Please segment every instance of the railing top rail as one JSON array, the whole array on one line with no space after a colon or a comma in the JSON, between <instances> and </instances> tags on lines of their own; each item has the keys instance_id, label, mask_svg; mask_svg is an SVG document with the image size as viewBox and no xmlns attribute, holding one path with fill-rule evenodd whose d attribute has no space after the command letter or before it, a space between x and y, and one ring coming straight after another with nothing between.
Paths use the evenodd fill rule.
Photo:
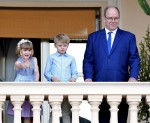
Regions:
<instances>
[{"instance_id":1,"label":"railing top rail","mask_svg":"<svg viewBox=\"0 0 150 123\"><path fill-rule=\"evenodd\" d=\"M115 94L127 95L131 94L142 95L149 95L150 93L150 82L91 82L87 83L83 82L74 83L68 82L70 83L63 82L59 82L55 83L51 82L36 82L38 83L33 82L29 83L25 82L1 82L0 85L0 95L40 95L44 95L57 94L62 95L81 94L85 95L94 94L99 94L106 95Z\"/></svg>"}]
</instances>

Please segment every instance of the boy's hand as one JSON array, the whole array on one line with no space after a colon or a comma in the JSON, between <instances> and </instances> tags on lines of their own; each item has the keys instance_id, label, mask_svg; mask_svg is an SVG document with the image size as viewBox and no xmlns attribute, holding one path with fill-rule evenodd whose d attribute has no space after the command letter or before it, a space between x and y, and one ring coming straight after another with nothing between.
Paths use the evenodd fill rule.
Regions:
<instances>
[{"instance_id":1,"label":"boy's hand","mask_svg":"<svg viewBox=\"0 0 150 123\"><path fill-rule=\"evenodd\" d=\"M76 82L76 79L72 77L70 80L70 82Z\"/></svg>"},{"instance_id":2,"label":"boy's hand","mask_svg":"<svg viewBox=\"0 0 150 123\"><path fill-rule=\"evenodd\" d=\"M57 77L53 77L51 78L53 82L61 82Z\"/></svg>"}]
</instances>

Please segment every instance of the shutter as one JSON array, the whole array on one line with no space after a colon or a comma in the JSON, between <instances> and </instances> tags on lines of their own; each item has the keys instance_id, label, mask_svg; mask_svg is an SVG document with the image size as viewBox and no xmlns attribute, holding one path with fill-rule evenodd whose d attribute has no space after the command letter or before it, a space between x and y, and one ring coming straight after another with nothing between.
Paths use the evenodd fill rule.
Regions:
<instances>
[{"instance_id":1,"label":"shutter","mask_svg":"<svg viewBox=\"0 0 150 123\"><path fill-rule=\"evenodd\" d=\"M59 33L64 33L68 34L70 38L87 38L88 34L94 31L95 31L95 9L67 9L59 9L39 8L1 8L0 11L0 37L7 38L52 38Z\"/></svg>"}]
</instances>

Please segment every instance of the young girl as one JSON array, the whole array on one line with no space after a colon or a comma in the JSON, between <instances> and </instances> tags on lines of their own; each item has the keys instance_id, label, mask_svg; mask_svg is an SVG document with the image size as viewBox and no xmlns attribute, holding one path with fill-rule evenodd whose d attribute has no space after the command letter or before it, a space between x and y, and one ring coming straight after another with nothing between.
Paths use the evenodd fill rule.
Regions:
<instances>
[{"instance_id":1,"label":"young girl","mask_svg":"<svg viewBox=\"0 0 150 123\"><path fill-rule=\"evenodd\" d=\"M36 57L33 57L34 52L33 47L33 46L32 42L27 39L23 39L17 44L16 53L17 53L19 57L15 63L16 76L15 81L16 82L35 82L39 80L39 72L38 68L37 59ZM22 106L22 110L21 114L22 120L23 123L32 123L33 116L32 109L32 105L28 102L30 101L25 101ZM9 102L7 113L10 115L14 115L13 110L13 105L10 103Z\"/></svg>"}]
</instances>

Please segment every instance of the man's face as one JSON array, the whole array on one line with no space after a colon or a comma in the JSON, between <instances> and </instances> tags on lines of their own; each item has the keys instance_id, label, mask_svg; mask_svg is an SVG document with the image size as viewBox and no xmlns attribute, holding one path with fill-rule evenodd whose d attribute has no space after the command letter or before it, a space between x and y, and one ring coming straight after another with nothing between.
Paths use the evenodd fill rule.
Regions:
<instances>
[{"instance_id":1,"label":"man's face","mask_svg":"<svg viewBox=\"0 0 150 123\"><path fill-rule=\"evenodd\" d=\"M118 11L114 8L109 8L106 13L105 17L104 18L105 27L110 31L112 31L118 28L119 22L119 15Z\"/></svg>"}]
</instances>

